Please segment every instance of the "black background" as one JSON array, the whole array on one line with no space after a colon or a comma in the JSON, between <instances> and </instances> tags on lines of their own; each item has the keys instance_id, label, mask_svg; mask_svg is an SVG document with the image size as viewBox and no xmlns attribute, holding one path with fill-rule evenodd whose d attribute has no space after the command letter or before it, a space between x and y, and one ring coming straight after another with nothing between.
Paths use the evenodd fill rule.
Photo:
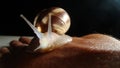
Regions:
<instances>
[{"instance_id":1,"label":"black background","mask_svg":"<svg viewBox=\"0 0 120 68\"><path fill-rule=\"evenodd\" d=\"M14 0L14 1L9 0L5 0L1 2L0 3L3 5L1 5L0 22L0 35L15 35L20 36L24 35L33 36L34 34L32 30L31 29L20 16L20 14L24 14L32 23L37 13L46 8L55 7L53 6L60 7L61 7L65 9L69 14L71 18L71 26L68 32L66 33L72 36L80 36L92 33L99 33L108 34L118 38L120 38L120 4L120 0Z\"/></svg>"}]
</instances>

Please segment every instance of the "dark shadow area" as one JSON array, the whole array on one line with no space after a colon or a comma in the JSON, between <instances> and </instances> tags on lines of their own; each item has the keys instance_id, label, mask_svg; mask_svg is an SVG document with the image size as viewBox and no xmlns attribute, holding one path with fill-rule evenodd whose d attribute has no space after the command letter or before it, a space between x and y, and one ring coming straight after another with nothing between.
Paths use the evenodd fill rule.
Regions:
<instances>
[{"instance_id":1,"label":"dark shadow area","mask_svg":"<svg viewBox=\"0 0 120 68\"><path fill-rule=\"evenodd\" d=\"M92 33L102 33L111 35L115 37L120 38L120 4L120 0L70 0L72 1L66 0L16 0L14 1L8 1L0 2L4 4L2 5L1 6L1 11L0 16L1 20L0 27L0 35L27 35L31 36L35 34L33 32L31 29L25 22L22 18L21 20L20 14L24 14L32 23L34 21L34 17L35 17L37 13L46 8L52 7L55 6L64 8L69 14L71 18L71 26L68 32L66 33L72 36L80 36Z\"/></svg>"}]
</instances>

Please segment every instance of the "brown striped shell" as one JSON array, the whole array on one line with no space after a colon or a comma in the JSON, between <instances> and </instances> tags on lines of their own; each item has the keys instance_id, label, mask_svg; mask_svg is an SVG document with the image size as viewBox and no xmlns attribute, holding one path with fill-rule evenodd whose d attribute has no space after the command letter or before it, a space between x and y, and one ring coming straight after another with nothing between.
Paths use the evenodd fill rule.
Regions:
<instances>
[{"instance_id":1,"label":"brown striped shell","mask_svg":"<svg viewBox=\"0 0 120 68\"><path fill-rule=\"evenodd\" d=\"M39 31L43 33L47 32L48 26L48 15L51 14L51 22L52 26L51 24L52 28L52 32L54 32L58 34L65 34L68 30L70 28L71 22L70 17L67 12L63 9L58 7L51 7L53 8L46 9L39 13L37 15L34 20L34 25L38 30Z\"/></svg>"}]
</instances>

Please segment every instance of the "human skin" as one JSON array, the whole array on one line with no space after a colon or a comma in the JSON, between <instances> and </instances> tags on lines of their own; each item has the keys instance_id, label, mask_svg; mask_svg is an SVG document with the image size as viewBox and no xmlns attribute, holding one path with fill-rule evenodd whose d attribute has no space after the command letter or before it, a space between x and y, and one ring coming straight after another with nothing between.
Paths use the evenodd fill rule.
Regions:
<instances>
[{"instance_id":1,"label":"human skin","mask_svg":"<svg viewBox=\"0 0 120 68\"><path fill-rule=\"evenodd\" d=\"M40 53L39 51L34 52L33 50L40 44L38 38L34 37L32 40L26 37L22 37L18 40L15 40L11 41L10 45L8 48L9 52L7 52L4 56L3 54L3 58L1 62L3 66L3 68L119 68L120 66L120 41L113 37L108 35L100 34L91 34L80 37L71 37L73 38L72 42L70 42L49 52L44 53Z\"/></svg>"}]
</instances>

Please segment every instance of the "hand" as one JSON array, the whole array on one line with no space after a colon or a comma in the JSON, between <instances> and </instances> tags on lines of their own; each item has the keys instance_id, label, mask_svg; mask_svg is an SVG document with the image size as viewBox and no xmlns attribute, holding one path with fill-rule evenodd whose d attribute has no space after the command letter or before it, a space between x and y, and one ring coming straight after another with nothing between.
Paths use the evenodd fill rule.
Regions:
<instances>
[{"instance_id":1,"label":"hand","mask_svg":"<svg viewBox=\"0 0 120 68\"><path fill-rule=\"evenodd\" d=\"M5 64L3 65L7 67L6 68L12 67L13 68L114 68L118 68L120 64L120 41L110 36L101 34L92 34L81 37L73 37L73 41L69 43L65 44L65 45L55 49L52 51L45 53L38 53L34 52L34 49L41 44L37 42L40 41L36 38L30 39L26 37L21 37L18 41L16 40L11 41L10 46L6 48L6 54L10 54L3 60L5 61L1 62Z\"/></svg>"}]
</instances>

